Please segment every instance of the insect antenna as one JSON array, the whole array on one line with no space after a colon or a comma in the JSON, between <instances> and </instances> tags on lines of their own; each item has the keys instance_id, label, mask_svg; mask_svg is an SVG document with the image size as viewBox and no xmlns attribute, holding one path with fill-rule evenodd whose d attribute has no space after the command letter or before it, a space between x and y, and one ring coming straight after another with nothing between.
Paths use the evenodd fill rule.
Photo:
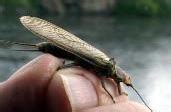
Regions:
<instances>
[{"instance_id":1,"label":"insect antenna","mask_svg":"<svg viewBox=\"0 0 171 112\"><path fill-rule=\"evenodd\" d=\"M39 50L38 51L38 46L36 44L22 43L9 41L4 40L0 40L0 43L4 43L8 45L17 45L22 46L33 47L37 49L7 49L10 51L23 51L34 52L38 52Z\"/></svg>"},{"instance_id":2,"label":"insect antenna","mask_svg":"<svg viewBox=\"0 0 171 112\"><path fill-rule=\"evenodd\" d=\"M132 84L130 85L129 85L137 94L142 101L146 107L147 107L152 111L150 112L154 112L153 111L147 104L139 93Z\"/></svg>"},{"instance_id":3,"label":"insect antenna","mask_svg":"<svg viewBox=\"0 0 171 112\"><path fill-rule=\"evenodd\" d=\"M27 49L15 49L13 50L13 49L9 51L22 51L35 52L39 52L39 50Z\"/></svg>"},{"instance_id":4,"label":"insect antenna","mask_svg":"<svg viewBox=\"0 0 171 112\"><path fill-rule=\"evenodd\" d=\"M25 46L38 47L36 44L32 44L24 43L15 42L3 40L0 40L0 43L4 43L12 45L20 45Z\"/></svg>"}]
</instances>

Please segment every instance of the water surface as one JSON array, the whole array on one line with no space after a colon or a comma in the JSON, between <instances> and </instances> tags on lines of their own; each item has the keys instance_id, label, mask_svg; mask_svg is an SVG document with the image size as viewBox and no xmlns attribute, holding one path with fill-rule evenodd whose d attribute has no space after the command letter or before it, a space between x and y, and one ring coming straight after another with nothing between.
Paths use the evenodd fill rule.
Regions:
<instances>
[{"instance_id":1,"label":"water surface","mask_svg":"<svg viewBox=\"0 0 171 112\"><path fill-rule=\"evenodd\" d=\"M149 105L157 112L171 112L170 106L171 107L170 101L171 93L171 74L170 76L171 70L170 68L171 64L171 25L171 21L168 19L158 19L150 18L152 19L142 18L129 18L101 17L80 17L82 18L72 17L61 18L55 17L43 17L49 20L73 33L92 44L103 51L111 57L115 57L118 64L127 71L129 72L132 77L135 86L146 100ZM1 16L0 21L0 39L21 42L36 43L42 41L28 31L22 26L17 18L10 17L6 18ZM13 52L2 49L0 49L0 81L4 81L14 72L23 65L34 58L41 54L40 53L20 52ZM131 99L141 102L135 93L130 89L126 88L128 92ZM9 45L4 47L9 48Z\"/></svg>"}]
</instances>

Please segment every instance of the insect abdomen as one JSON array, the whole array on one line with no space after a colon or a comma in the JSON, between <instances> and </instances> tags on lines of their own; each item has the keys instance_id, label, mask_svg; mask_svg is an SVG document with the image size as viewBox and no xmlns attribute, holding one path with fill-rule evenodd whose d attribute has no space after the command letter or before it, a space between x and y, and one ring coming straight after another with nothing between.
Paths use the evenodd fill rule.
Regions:
<instances>
[{"instance_id":1,"label":"insect abdomen","mask_svg":"<svg viewBox=\"0 0 171 112\"><path fill-rule=\"evenodd\" d=\"M71 53L59 48L51 43L45 42L41 43L37 44L37 45L39 49L39 51L46 53L49 53L57 57L73 61L77 63L79 65L85 68L95 69L94 70L99 72L97 73L105 73L100 75L108 75L110 74L109 71L111 68L106 66L107 67L99 66L95 63L93 63L93 61L90 63L85 60L81 59L83 58L78 57L74 54Z\"/></svg>"}]
</instances>

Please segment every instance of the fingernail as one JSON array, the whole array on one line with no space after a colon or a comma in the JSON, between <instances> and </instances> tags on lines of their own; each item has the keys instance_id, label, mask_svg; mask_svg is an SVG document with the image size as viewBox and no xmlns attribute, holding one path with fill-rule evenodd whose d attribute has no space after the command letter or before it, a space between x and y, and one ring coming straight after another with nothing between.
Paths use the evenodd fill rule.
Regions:
<instances>
[{"instance_id":1,"label":"fingernail","mask_svg":"<svg viewBox=\"0 0 171 112\"><path fill-rule=\"evenodd\" d=\"M97 105L98 98L97 97L96 92L92 84L89 80L84 77L79 75L69 74L61 74L62 80L63 80L65 89L70 101L71 105L73 108L73 110L77 110L93 107Z\"/></svg>"}]
</instances>

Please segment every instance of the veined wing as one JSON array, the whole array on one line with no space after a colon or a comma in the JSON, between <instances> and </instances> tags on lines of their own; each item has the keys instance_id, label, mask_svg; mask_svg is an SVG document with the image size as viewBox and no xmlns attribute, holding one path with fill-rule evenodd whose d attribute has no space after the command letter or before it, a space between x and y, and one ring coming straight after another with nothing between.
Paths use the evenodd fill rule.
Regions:
<instances>
[{"instance_id":1,"label":"veined wing","mask_svg":"<svg viewBox=\"0 0 171 112\"><path fill-rule=\"evenodd\" d=\"M55 25L42 19L36 17L24 16L20 18L21 23L29 30L40 37L52 43L58 47L79 57L86 61L102 67L104 67L110 65L109 57L105 54L99 50L92 46L87 43L74 35Z\"/></svg>"}]
</instances>

